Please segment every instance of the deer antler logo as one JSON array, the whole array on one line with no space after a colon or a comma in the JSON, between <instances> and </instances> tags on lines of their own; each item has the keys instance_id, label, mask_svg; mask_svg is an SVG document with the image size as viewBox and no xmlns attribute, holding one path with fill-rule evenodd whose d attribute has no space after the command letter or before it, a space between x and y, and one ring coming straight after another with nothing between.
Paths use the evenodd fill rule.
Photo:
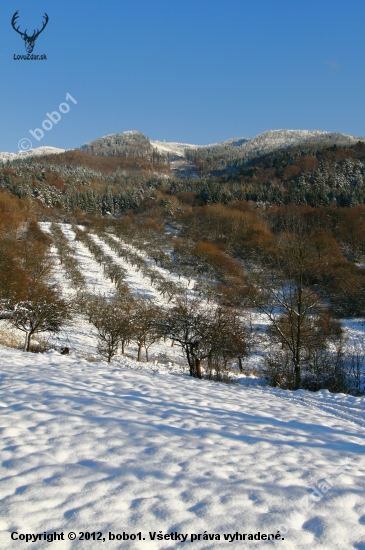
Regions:
<instances>
[{"instance_id":1,"label":"deer antler logo","mask_svg":"<svg viewBox=\"0 0 365 550\"><path fill-rule=\"evenodd\" d=\"M34 30L33 34L30 36L27 35L27 28L23 33L19 29L20 26L16 27L15 25L19 16L17 10L12 18L11 22L12 26L17 33L19 33L25 42L25 47L28 54L32 53L35 45L35 41L46 26L48 22L49 18L46 12L43 17L44 19L42 27L40 30Z\"/></svg>"}]
</instances>

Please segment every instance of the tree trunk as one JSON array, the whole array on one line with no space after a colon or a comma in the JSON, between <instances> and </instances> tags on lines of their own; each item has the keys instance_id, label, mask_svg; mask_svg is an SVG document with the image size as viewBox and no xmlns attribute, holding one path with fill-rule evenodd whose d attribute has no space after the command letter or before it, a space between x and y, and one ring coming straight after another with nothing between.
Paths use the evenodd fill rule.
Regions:
<instances>
[{"instance_id":1,"label":"tree trunk","mask_svg":"<svg viewBox=\"0 0 365 550\"><path fill-rule=\"evenodd\" d=\"M32 333L30 332L26 332L25 341L24 351L29 352L30 350L30 345Z\"/></svg>"},{"instance_id":2,"label":"tree trunk","mask_svg":"<svg viewBox=\"0 0 365 550\"><path fill-rule=\"evenodd\" d=\"M242 359L239 355L238 360L240 373L243 373L243 370Z\"/></svg>"},{"instance_id":3,"label":"tree trunk","mask_svg":"<svg viewBox=\"0 0 365 550\"><path fill-rule=\"evenodd\" d=\"M141 361L141 359L142 345L140 344L138 344L138 353L137 360L140 361Z\"/></svg>"},{"instance_id":4,"label":"tree trunk","mask_svg":"<svg viewBox=\"0 0 365 550\"><path fill-rule=\"evenodd\" d=\"M202 378L201 371L201 359L196 358L196 377L200 379Z\"/></svg>"},{"instance_id":5,"label":"tree trunk","mask_svg":"<svg viewBox=\"0 0 365 550\"><path fill-rule=\"evenodd\" d=\"M146 360L148 363L149 359L148 352L148 348L145 348Z\"/></svg>"},{"instance_id":6,"label":"tree trunk","mask_svg":"<svg viewBox=\"0 0 365 550\"><path fill-rule=\"evenodd\" d=\"M122 344L122 353L124 356L125 350L125 343L123 339Z\"/></svg>"},{"instance_id":7,"label":"tree trunk","mask_svg":"<svg viewBox=\"0 0 365 550\"><path fill-rule=\"evenodd\" d=\"M295 368L295 390L300 389L301 383L301 370L299 365L296 365Z\"/></svg>"},{"instance_id":8,"label":"tree trunk","mask_svg":"<svg viewBox=\"0 0 365 550\"><path fill-rule=\"evenodd\" d=\"M298 302L297 304L298 308L297 325L297 329L296 348L294 361L295 371L295 380L294 389L296 390L300 389L301 383L300 369L301 349L301 328L302 321L301 317L302 311L302 288L300 284L298 291Z\"/></svg>"},{"instance_id":9,"label":"tree trunk","mask_svg":"<svg viewBox=\"0 0 365 550\"><path fill-rule=\"evenodd\" d=\"M195 363L194 359L191 355L188 347L185 349L189 367L189 372L190 376L195 377Z\"/></svg>"}]
</instances>

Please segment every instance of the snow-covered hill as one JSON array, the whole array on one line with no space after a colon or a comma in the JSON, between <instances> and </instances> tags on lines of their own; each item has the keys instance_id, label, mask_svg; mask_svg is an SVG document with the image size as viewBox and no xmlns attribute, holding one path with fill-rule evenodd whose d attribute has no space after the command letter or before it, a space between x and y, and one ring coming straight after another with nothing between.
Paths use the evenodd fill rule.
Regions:
<instances>
[{"instance_id":1,"label":"snow-covered hill","mask_svg":"<svg viewBox=\"0 0 365 550\"><path fill-rule=\"evenodd\" d=\"M152 146L161 153L169 155L173 172L180 176L198 176L194 161L198 156L203 162L207 171L219 170L234 166L238 166L245 162L280 149L301 145L328 145L332 144L343 145L349 145L357 142L359 138L349 135L315 130L311 131L303 130L274 130L262 133L252 139L242 138L233 138L221 143L206 145L198 145L178 143L168 143L157 141L151 141Z\"/></svg>"},{"instance_id":2,"label":"snow-covered hill","mask_svg":"<svg viewBox=\"0 0 365 550\"><path fill-rule=\"evenodd\" d=\"M235 155L240 151L248 155L261 155L281 148L310 143L327 143L347 144L356 143L360 138L346 134L337 133L315 130L271 130L262 133L250 139L243 137L233 138L223 142L202 145L198 145L186 143L151 140L141 133L136 131L128 131L117 134L108 135L86 144L83 148L99 154L103 153L115 154L128 152L128 149L149 149L150 145L160 153L183 158L189 150L208 150L212 152L223 148L235 150Z\"/></svg>"},{"instance_id":3,"label":"snow-covered hill","mask_svg":"<svg viewBox=\"0 0 365 550\"><path fill-rule=\"evenodd\" d=\"M183 176L196 176L197 172L194 164L197 154L204 162L207 167L211 166L211 170L224 169L229 166L237 165L262 155L284 148L300 145L317 145L322 146L334 144L341 145L351 145L361 139L351 135L314 130L271 130L260 134L251 139L240 137L230 139L221 143L215 143L207 145L197 145L185 143L151 140L142 133L135 131L129 131L118 134L109 135L84 145L84 150L103 155L141 156L152 160L154 153L160 154L160 159L168 159L175 174Z\"/></svg>"},{"instance_id":4,"label":"snow-covered hill","mask_svg":"<svg viewBox=\"0 0 365 550\"><path fill-rule=\"evenodd\" d=\"M164 164L170 163L171 169L176 175L185 176L197 176L198 172L195 166L197 155L208 170L218 170L233 166L238 166L247 161L262 155L293 146L304 145L308 146L313 145L324 146L333 144L342 145L350 145L364 139L345 134L313 130L271 130L262 133L250 139L243 137L233 138L223 142L206 145L198 145L185 143L151 140L145 135L137 131L127 131L120 133L107 135L86 144L81 149L94 155L109 156L141 157L150 162L156 162ZM30 156L45 155L64 152L64 150L51 147L39 147L39 148L17 153L0 153L0 163Z\"/></svg>"},{"instance_id":5,"label":"snow-covered hill","mask_svg":"<svg viewBox=\"0 0 365 550\"><path fill-rule=\"evenodd\" d=\"M188 149L208 149L212 151L223 147L228 148L238 148L248 154L264 154L282 148L313 142L332 141L335 143L355 143L359 138L350 135L338 133L333 133L315 130L311 131L307 130L271 130L262 133L250 139L241 137L237 138L233 138L226 141L207 145L199 145L170 142L172 143L151 140L151 144L161 152L167 152L183 157Z\"/></svg>"},{"instance_id":6,"label":"snow-covered hill","mask_svg":"<svg viewBox=\"0 0 365 550\"><path fill-rule=\"evenodd\" d=\"M163 142L156 140L151 140L151 144L159 151L171 155L171 156L184 157L186 150L193 149L197 149L206 147L207 146L175 142Z\"/></svg>"},{"instance_id":7,"label":"snow-covered hill","mask_svg":"<svg viewBox=\"0 0 365 550\"><path fill-rule=\"evenodd\" d=\"M328 142L339 144L347 144L356 143L359 138L346 134L328 132L315 130L311 131L305 130L276 130L263 132L239 146L248 153L253 153L262 155L270 152L279 149L302 144Z\"/></svg>"},{"instance_id":8,"label":"snow-covered hill","mask_svg":"<svg viewBox=\"0 0 365 550\"><path fill-rule=\"evenodd\" d=\"M158 373L158 369L140 372L135 361L127 359L117 368L102 362L90 363L53 352L41 356L2 348L0 369L1 383L0 395L1 419L0 546L2 550L30 547L38 549L49 548L49 542L43 540L27 545L19 539L24 534L63 533L65 540L53 543L56 549L84 548L173 549L181 546L173 537L186 535L186 545L203 550L224 548L232 536L247 534L245 542L233 539L229 548L266 548L274 543L256 540L258 536L281 533L276 546L285 549L363 549L365 544L365 459L364 452L365 424L365 399L320 392L316 394L227 385ZM109 533L122 535L140 534L136 542L109 540ZM79 541L80 533L102 533L99 540ZM155 534L167 535L163 540L152 539ZM75 542L68 539L73 532L77 538Z\"/></svg>"},{"instance_id":9,"label":"snow-covered hill","mask_svg":"<svg viewBox=\"0 0 365 550\"><path fill-rule=\"evenodd\" d=\"M36 148L24 151L20 151L17 153L12 153L4 152L0 153L0 162L4 162L11 161L22 158L23 159L29 156L39 156L57 154L65 152L65 149L61 149L53 147L46 146Z\"/></svg>"}]
</instances>

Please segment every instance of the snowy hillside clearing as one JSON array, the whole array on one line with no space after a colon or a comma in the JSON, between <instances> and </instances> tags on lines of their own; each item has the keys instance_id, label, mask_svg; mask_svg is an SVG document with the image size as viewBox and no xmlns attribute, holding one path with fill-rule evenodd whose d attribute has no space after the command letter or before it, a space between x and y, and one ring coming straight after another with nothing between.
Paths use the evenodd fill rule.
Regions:
<instances>
[{"instance_id":1,"label":"snowy hillside clearing","mask_svg":"<svg viewBox=\"0 0 365 550\"><path fill-rule=\"evenodd\" d=\"M66 346L73 353L91 360L95 360L101 358L96 349L97 341L96 329L85 318L79 315L70 322L63 326L59 333L46 337L48 346L53 346L59 349ZM115 285L106 277L102 267L98 264L86 246L79 241L75 241L75 234L69 224L60 224L61 229L75 250L75 256L86 282L86 290L94 294L98 294L110 297L115 291ZM165 307L169 305L167 301L141 272L132 267L130 263L122 260L100 239L96 235L92 236L112 258L114 262L122 266L126 272L125 282L135 297L142 297L153 300L157 304ZM179 346L171 347L171 340L162 340L151 347L150 352L150 357L153 363L164 361L166 370L180 373L185 371L186 361ZM53 259L55 266L51 282L56 283L61 290L64 297L69 298L75 294L70 281L66 276L63 266L59 262L56 249L52 247ZM133 342L125 348L127 356L135 357L137 352ZM155 267L168 278L176 282L177 277L172 276L167 270ZM40 223L42 230L49 234L50 223ZM115 356L114 363L123 362L123 357ZM249 376L247 379L243 376L241 380L245 383L252 381ZM14 329L14 333L22 340L24 336ZM183 277L180 285L187 284ZM252 383L258 382L253 378ZM0 327L5 324L0 322ZM139 368L143 368L140 363Z\"/></svg>"},{"instance_id":2,"label":"snowy hillside clearing","mask_svg":"<svg viewBox=\"0 0 365 550\"><path fill-rule=\"evenodd\" d=\"M94 327L84 317L78 316L74 320L63 327L60 333L51 336L48 340L48 345L54 346L59 349L67 345L71 352L83 357L97 361L100 357L96 348L97 339ZM97 263L88 249L79 241L75 241L75 234L69 224L59 224L70 243L75 249L75 256L79 263L80 269L86 281L88 291L97 294L111 296L115 290L115 286L106 276L101 266ZM171 307L171 303L151 284L149 279L143 276L142 270L138 270L129 262L119 257L104 241L94 234L90 233L92 237L118 265L122 267L126 273L125 281L134 296L152 299L158 305L165 308ZM253 373L259 376L262 371L263 359L267 352L267 341L266 330L269 322L265 316L257 312L251 312L249 316L253 332L249 337L252 342L252 348L249 356L242 362L246 373ZM171 347L170 339L162 340L150 347L150 358L152 362L163 363L168 371L178 372L187 365L180 346ZM159 272L162 277L188 290L190 296L197 296L191 288L193 283L188 286L188 281L184 276L180 278L173 272L155 265L153 261L146 253L127 243L119 240L116 236L108 235L123 246L139 256L151 267ZM364 330L365 322L361 319L350 319L341 321L348 340L345 348L349 353L354 352L357 345L363 357L365 352L364 347ZM73 292L70 280L66 278L63 267L59 262L56 252L53 248L55 267L53 281L57 283L62 290L63 295L68 299ZM237 369L229 373L230 377L241 384L255 385L265 383L264 379L239 374L237 365L231 365ZM126 347L127 356L136 357L136 345L132 343ZM40 223L42 230L49 232L50 223ZM124 359L118 355L112 361L117 364ZM23 341L23 335L19 333L19 338Z\"/></svg>"}]
</instances>

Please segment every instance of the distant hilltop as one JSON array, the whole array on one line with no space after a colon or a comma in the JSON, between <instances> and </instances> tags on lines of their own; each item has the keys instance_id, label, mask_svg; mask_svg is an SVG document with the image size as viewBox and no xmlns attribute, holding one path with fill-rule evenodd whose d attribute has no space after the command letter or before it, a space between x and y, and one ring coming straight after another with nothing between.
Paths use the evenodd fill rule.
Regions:
<instances>
[{"instance_id":1,"label":"distant hilltop","mask_svg":"<svg viewBox=\"0 0 365 550\"><path fill-rule=\"evenodd\" d=\"M47 146L43 146L35 149L31 149L26 151L19 151L18 153L14 153L4 152L0 153L0 162L10 161L22 158L26 158L28 156L41 156L48 155L57 154L65 152L65 149L61 149L53 147Z\"/></svg>"},{"instance_id":2,"label":"distant hilltop","mask_svg":"<svg viewBox=\"0 0 365 550\"><path fill-rule=\"evenodd\" d=\"M139 131L129 131L117 134L108 135L86 144L81 149L94 155L141 157L151 162L169 163L173 173L181 177L198 177L198 174L231 170L243 165L249 161L266 154L285 148L296 146L313 146L350 145L365 138L359 138L352 135L315 130L269 130L258 135L251 139L244 137L233 138L220 143L205 145L198 145L175 142L164 142L150 139Z\"/></svg>"},{"instance_id":3,"label":"distant hilltop","mask_svg":"<svg viewBox=\"0 0 365 550\"><path fill-rule=\"evenodd\" d=\"M139 131L129 131L105 136L86 144L82 146L82 150L96 154L110 156L121 156L125 153L133 153L137 156L142 156L149 153L154 149L160 153L178 157L185 157L190 150L206 150L212 152L216 150L225 149L235 151L237 155L243 156L260 155L282 148L308 143L324 144L329 143L341 145L354 143L363 139L351 135L317 130L268 130L250 139L243 137L233 138L223 142L204 145L199 145L176 142L164 142L150 139Z\"/></svg>"},{"instance_id":4,"label":"distant hilltop","mask_svg":"<svg viewBox=\"0 0 365 550\"><path fill-rule=\"evenodd\" d=\"M295 146L313 146L350 145L365 139L346 134L316 130L268 130L250 139L243 137L232 138L223 142L206 145L199 145L176 142L164 142L151 139L139 131L127 131L120 133L107 135L83 145L80 149L87 153L100 156L141 158L153 163L169 164L173 172L179 175L197 176L197 168L201 172L205 165L208 171L217 171L224 170L230 167L239 166L253 159L273 152L277 150ZM12 153L0 153L0 161L7 162L27 156L57 154L65 151L52 147L41 147L26 152Z\"/></svg>"}]
</instances>

